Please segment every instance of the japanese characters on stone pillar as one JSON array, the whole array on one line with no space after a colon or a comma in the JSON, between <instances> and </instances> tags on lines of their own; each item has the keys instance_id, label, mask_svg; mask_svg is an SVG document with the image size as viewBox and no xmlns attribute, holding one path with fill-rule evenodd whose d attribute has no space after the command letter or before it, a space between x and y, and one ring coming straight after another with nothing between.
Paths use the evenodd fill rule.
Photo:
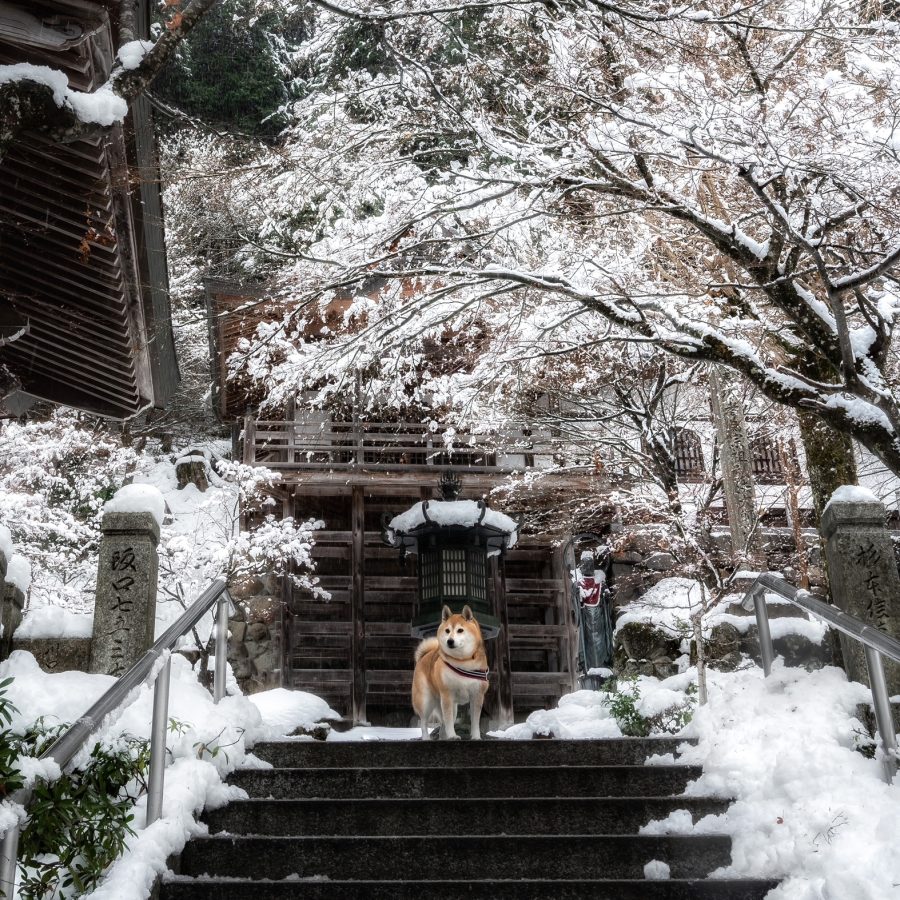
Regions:
<instances>
[{"instance_id":1,"label":"japanese characters on stone pillar","mask_svg":"<svg viewBox=\"0 0 900 900\"><path fill-rule=\"evenodd\" d=\"M821 518L821 531L824 538L830 583L834 602L842 610L900 639L900 579L890 537L885 525L885 507L872 493L863 488L846 486L836 489ZM851 679L869 684L864 654L861 644L841 636L841 645L848 674ZM885 672L890 696L900 694L900 667L885 658Z\"/></svg>"},{"instance_id":2,"label":"japanese characters on stone pillar","mask_svg":"<svg viewBox=\"0 0 900 900\"><path fill-rule=\"evenodd\" d=\"M153 642L154 638L158 567L157 545L160 533L158 522L153 513L141 511L111 511L108 504L101 523L102 537L98 569L93 634L89 672L120 676L143 655Z\"/></svg>"}]
</instances>

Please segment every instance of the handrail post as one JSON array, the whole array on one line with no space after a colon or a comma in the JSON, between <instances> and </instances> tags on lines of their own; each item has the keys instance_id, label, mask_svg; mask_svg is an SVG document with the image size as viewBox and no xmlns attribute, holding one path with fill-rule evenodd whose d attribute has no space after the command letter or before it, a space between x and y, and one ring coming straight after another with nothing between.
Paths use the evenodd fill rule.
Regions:
<instances>
[{"instance_id":1,"label":"handrail post","mask_svg":"<svg viewBox=\"0 0 900 900\"><path fill-rule=\"evenodd\" d=\"M754 590L754 609L757 627L761 658L765 677L770 676L774 657L774 651L765 597L765 589Z\"/></svg>"},{"instance_id":2,"label":"handrail post","mask_svg":"<svg viewBox=\"0 0 900 900\"><path fill-rule=\"evenodd\" d=\"M151 736L150 767L146 821L146 826L149 826L161 817L166 763L166 735L168 719L168 705L171 665L170 656L157 676L155 686L152 719Z\"/></svg>"},{"instance_id":3,"label":"handrail post","mask_svg":"<svg viewBox=\"0 0 900 900\"><path fill-rule=\"evenodd\" d=\"M897 770L897 746L892 713L884 671L882 653L864 644L865 655L873 699L876 721L884 755L883 762L885 779L890 785Z\"/></svg>"},{"instance_id":4,"label":"handrail post","mask_svg":"<svg viewBox=\"0 0 900 900\"><path fill-rule=\"evenodd\" d=\"M16 824L8 829L3 838L0 853L0 889L3 897L12 900L15 896L15 887L19 838L20 834L20 825Z\"/></svg>"},{"instance_id":5,"label":"handrail post","mask_svg":"<svg viewBox=\"0 0 900 900\"><path fill-rule=\"evenodd\" d=\"M227 652L228 623L230 600L226 591L218 599L216 619L215 658L214 683L214 703L218 704L225 695Z\"/></svg>"}]
</instances>

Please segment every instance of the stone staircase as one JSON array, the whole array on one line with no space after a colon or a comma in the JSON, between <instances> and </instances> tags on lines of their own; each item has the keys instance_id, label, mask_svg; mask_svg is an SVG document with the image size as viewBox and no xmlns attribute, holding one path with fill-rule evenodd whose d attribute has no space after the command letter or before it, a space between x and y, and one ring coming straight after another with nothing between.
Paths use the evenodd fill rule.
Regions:
<instances>
[{"instance_id":1,"label":"stone staircase","mask_svg":"<svg viewBox=\"0 0 900 900\"><path fill-rule=\"evenodd\" d=\"M701 771L696 766L642 765L648 755L673 752L682 741L671 739L620 739L592 741L472 742L287 742L259 745L254 751L274 768L237 770L230 780L246 790L250 798L206 814L210 835L189 841L180 859L180 874L167 876L160 886L160 900L282 900L289 897L339 900L395 900L435 898L632 900L753 900L764 897L776 882L741 880L704 880L709 872L730 862L731 838L719 835L641 836L639 826L679 809L689 809L694 819L724 810L728 803L719 799L677 796ZM670 865L670 880L645 880L644 865L654 859Z\"/></svg>"}]
</instances>

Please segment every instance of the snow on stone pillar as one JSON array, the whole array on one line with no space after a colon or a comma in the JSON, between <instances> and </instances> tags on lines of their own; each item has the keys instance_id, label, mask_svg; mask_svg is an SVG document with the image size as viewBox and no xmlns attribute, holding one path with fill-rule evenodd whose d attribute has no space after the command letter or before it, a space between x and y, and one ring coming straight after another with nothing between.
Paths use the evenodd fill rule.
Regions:
<instances>
[{"instance_id":1,"label":"snow on stone pillar","mask_svg":"<svg viewBox=\"0 0 900 900\"><path fill-rule=\"evenodd\" d=\"M754 532L756 514L752 459L745 423L745 413L740 397L740 377L721 366L712 366L709 373L713 414L717 433L724 492L735 556L746 554L748 563L759 567L763 561L758 530Z\"/></svg>"},{"instance_id":2,"label":"snow on stone pillar","mask_svg":"<svg viewBox=\"0 0 900 900\"><path fill-rule=\"evenodd\" d=\"M118 491L114 498L106 504L101 525L102 534L97 579L93 635L89 671L119 676L129 669L146 651L154 641L158 567L157 547L165 506L164 499L156 488L148 485L127 485Z\"/></svg>"},{"instance_id":3,"label":"snow on stone pillar","mask_svg":"<svg viewBox=\"0 0 900 900\"><path fill-rule=\"evenodd\" d=\"M834 491L822 515L820 529L824 540L833 602L842 610L896 638L900 638L900 578L890 536L885 526L885 506L868 489L853 486L843 486ZM862 644L841 635L841 645L848 676L853 680L868 684L868 675ZM889 695L900 695L900 666L885 659L885 671Z\"/></svg>"}]
</instances>

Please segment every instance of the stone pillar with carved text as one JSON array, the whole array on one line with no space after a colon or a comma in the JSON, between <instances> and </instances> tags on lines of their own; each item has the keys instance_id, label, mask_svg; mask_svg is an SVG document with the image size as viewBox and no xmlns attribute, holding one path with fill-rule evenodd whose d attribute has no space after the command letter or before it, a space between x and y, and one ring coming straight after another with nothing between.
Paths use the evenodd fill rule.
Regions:
<instances>
[{"instance_id":1,"label":"stone pillar with carved text","mask_svg":"<svg viewBox=\"0 0 900 900\"><path fill-rule=\"evenodd\" d=\"M885 525L885 506L873 495L861 488L838 488L822 515L820 530L826 542L825 547L833 602L842 610L896 638L900 638L900 578L890 536ZM859 643L841 635L841 644L847 673L851 679L869 684L864 653ZM885 673L890 696L900 695L900 666L885 659Z\"/></svg>"},{"instance_id":2,"label":"stone pillar with carved text","mask_svg":"<svg viewBox=\"0 0 900 900\"><path fill-rule=\"evenodd\" d=\"M134 664L152 644L154 639L158 567L157 546L160 534L158 522L150 512L106 512L103 517L101 527L103 535L100 548L92 645L89 672L120 676Z\"/></svg>"},{"instance_id":3,"label":"stone pillar with carved text","mask_svg":"<svg viewBox=\"0 0 900 900\"><path fill-rule=\"evenodd\" d=\"M741 385L739 376L722 366L711 366L709 376L713 416L716 427L720 454L722 480L736 562L743 567L764 568L764 557L759 530L756 526L756 508L752 460L745 420L745 413L740 395Z\"/></svg>"}]
</instances>

